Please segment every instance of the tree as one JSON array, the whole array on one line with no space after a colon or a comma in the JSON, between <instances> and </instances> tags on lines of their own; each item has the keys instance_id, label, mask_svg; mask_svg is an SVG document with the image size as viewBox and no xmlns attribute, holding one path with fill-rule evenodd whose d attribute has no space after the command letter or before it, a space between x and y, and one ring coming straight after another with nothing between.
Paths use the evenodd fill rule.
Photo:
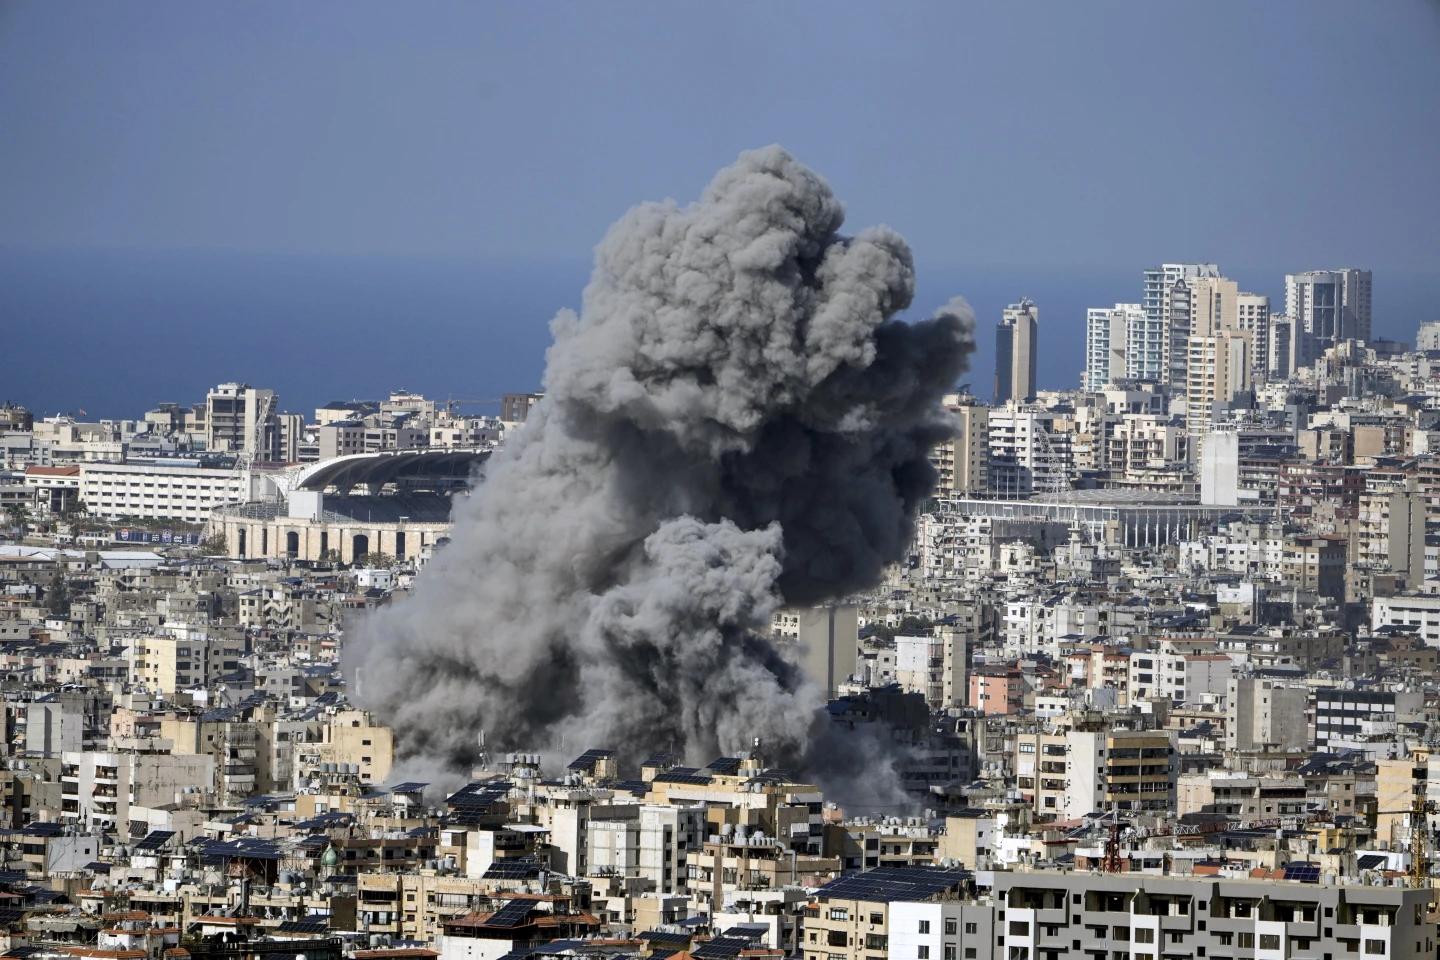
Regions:
<instances>
[{"instance_id":1,"label":"tree","mask_svg":"<svg viewBox=\"0 0 1440 960\"><path fill-rule=\"evenodd\" d=\"M223 534L215 534L201 541L198 547L200 553L207 556L226 555L228 551L227 541Z\"/></svg>"},{"instance_id":2,"label":"tree","mask_svg":"<svg viewBox=\"0 0 1440 960\"><path fill-rule=\"evenodd\" d=\"M365 555L356 565L369 568L387 568L395 566L397 560L392 556L382 552L373 552Z\"/></svg>"},{"instance_id":3,"label":"tree","mask_svg":"<svg viewBox=\"0 0 1440 960\"><path fill-rule=\"evenodd\" d=\"M70 611L71 603L69 591L64 576L62 564L57 561L50 583L45 592L45 601L47 612L53 617L68 618Z\"/></svg>"},{"instance_id":4,"label":"tree","mask_svg":"<svg viewBox=\"0 0 1440 960\"><path fill-rule=\"evenodd\" d=\"M5 512L11 525L19 528L23 531L30 521L30 511L22 504L16 503L5 506Z\"/></svg>"}]
</instances>

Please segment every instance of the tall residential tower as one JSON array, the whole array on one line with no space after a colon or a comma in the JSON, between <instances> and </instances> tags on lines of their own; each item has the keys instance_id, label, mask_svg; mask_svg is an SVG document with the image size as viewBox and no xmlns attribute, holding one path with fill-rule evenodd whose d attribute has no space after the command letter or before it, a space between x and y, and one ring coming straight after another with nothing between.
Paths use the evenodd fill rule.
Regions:
<instances>
[{"instance_id":1,"label":"tall residential tower","mask_svg":"<svg viewBox=\"0 0 1440 960\"><path fill-rule=\"evenodd\" d=\"M994 404L999 405L1007 403L1024 403L1034 399L1035 393L1038 309L1032 300L1025 298L1018 303L1007 306L997 327L995 369Z\"/></svg>"}]
</instances>

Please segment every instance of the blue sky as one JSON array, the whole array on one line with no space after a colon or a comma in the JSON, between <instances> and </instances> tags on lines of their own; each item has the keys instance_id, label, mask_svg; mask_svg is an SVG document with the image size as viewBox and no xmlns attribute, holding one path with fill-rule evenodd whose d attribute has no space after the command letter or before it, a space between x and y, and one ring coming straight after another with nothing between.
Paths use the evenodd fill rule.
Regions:
<instances>
[{"instance_id":1,"label":"blue sky","mask_svg":"<svg viewBox=\"0 0 1440 960\"><path fill-rule=\"evenodd\" d=\"M0 294L0 324L27 328L13 344L29 372L9 370L1 395L59 408L52 333L29 328L62 325L73 335L148 316L160 330L209 320L170 288L154 257L232 257L258 285L275 259L364 262L368 271L447 262L499 273L517 266L533 289L499 297L495 281L460 288L434 316L409 313L404 285L357 301L393 303L388 315L415 332L467 316L477 332L514 345L509 365L538 374L545 318L576 300L588 252L615 216L640 199L695 196L713 171L746 147L779 141L830 179L856 227L884 221L904 233L934 280L921 294L935 304L974 285L978 308L1029 292L1067 345L1087 301L1137 299L1140 268L1158 260L1211 260L1276 294L1283 271L1345 264L1374 268L1380 328L1407 337L1434 299L1440 213L1440 5L1414 0L1163 3L506 3L6 2L0 16L0 275L27 288ZM270 321L309 345L332 349L359 307L291 277L307 310L271 308ZM293 382L293 397L320 386L256 351L255 366L222 376ZM430 389L515 389L482 364L471 386L456 369ZM1042 355L1042 382L1073 383L1072 359ZM145 288L96 287L95 256ZM152 343L178 368L210 355ZM192 374L197 384L224 365L218 354ZM37 257L48 257L56 276L37 286ZM354 392L377 393L401 383L356 383ZM1113 294L1085 286L1096 277L1115 278ZM189 391L189 379L156 386Z\"/></svg>"}]
</instances>

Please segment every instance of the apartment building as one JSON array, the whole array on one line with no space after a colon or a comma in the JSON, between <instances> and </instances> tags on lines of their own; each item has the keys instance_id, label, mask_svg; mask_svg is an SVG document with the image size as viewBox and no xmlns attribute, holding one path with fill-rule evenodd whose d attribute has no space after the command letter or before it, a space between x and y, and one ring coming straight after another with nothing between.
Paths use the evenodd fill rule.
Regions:
<instances>
[{"instance_id":1,"label":"apartment building","mask_svg":"<svg viewBox=\"0 0 1440 960\"><path fill-rule=\"evenodd\" d=\"M1393 724L1423 720L1424 694L1419 690L1319 688L1314 693L1314 737L1316 750L1324 750L1332 741L1351 740L1359 737L1368 723Z\"/></svg>"},{"instance_id":2,"label":"apartment building","mask_svg":"<svg viewBox=\"0 0 1440 960\"><path fill-rule=\"evenodd\" d=\"M1037 817L1055 817L1061 814L1065 807L1068 746L1064 730L1041 730L1016 733L1014 767L1017 787Z\"/></svg>"},{"instance_id":3,"label":"apartment building","mask_svg":"<svg viewBox=\"0 0 1440 960\"><path fill-rule=\"evenodd\" d=\"M662 893L686 892L689 882L688 857L700 848L706 835L706 813L704 805L632 804L614 804L593 809L587 833L587 860L592 870L611 871L625 877L641 877L653 884L653 889Z\"/></svg>"},{"instance_id":4,"label":"apartment building","mask_svg":"<svg viewBox=\"0 0 1440 960\"><path fill-rule=\"evenodd\" d=\"M1394 886L1332 886L1294 880L1235 879L1197 876L1143 876L1066 872L1012 871L989 876L995 924L992 953L979 952L976 958L1005 956L1014 960L1153 960L1183 958L1275 960L1353 956L1408 960L1434 956L1437 938L1436 924L1429 910L1431 891Z\"/></svg>"},{"instance_id":5,"label":"apartment building","mask_svg":"<svg viewBox=\"0 0 1440 960\"><path fill-rule=\"evenodd\" d=\"M386 781L393 767L395 754L393 732L389 727L377 724L365 710L340 710L327 717L320 729L320 739L295 745L295 776L297 785L302 785L322 775L327 767L333 768L338 765L353 767L358 780L366 784L380 784Z\"/></svg>"},{"instance_id":6,"label":"apartment building","mask_svg":"<svg viewBox=\"0 0 1440 960\"><path fill-rule=\"evenodd\" d=\"M1112 477L1127 481L1138 482L1157 473L1172 471L1178 463L1184 463L1189 459L1190 437L1181 423L1167 415L1145 414L1127 414L1120 418L1107 435L1104 465Z\"/></svg>"},{"instance_id":7,"label":"apartment building","mask_svg":"<svg viewBox=\"0 0 1440 960\"><path fill-rule=\"evenodd\" d=\"M1342 268L1335 270L1318 270L1285 275L1286 314L1304 328L1308 334L1330 345L1344 339L1368 340L1371 336L1372 271L1350 268Z\"/></svg>"},{"instance_id":8,"label":"apartment building","mask_svg":"<svg viewBox=\"0 0 1440 960\"><path fill-rule=\"evenodd\" d=\"M771 637L794 644L798 661L805 675L827 696L834 696L838 686L854 673L857 662L859 642L858 607L848 604L830 604L811 607L782 608L772 616Z\"/></svg>"},{"instance_id":9,"label":"apartment building","mask_svg":"<svg viewBox=\"0 0 1440 960\"><path fill-rule=\"evenodd\" d=\"M1066 733L1066 785L1063 815L1071 819L1087 816L1095 811L1164 812L1173 806L1176 769L1172 731L1120 730L1071 730Z\"/></svg>"},{"instance_id":10,"label":"apartment building","mask_svg":"<svg viewBox=\"0 0 1440 960\"><path fill-rule=\"evenodd\" d=\"M1129 663L1128 692L1131 700L1164 699L1177 703L1195 703L1208 696L1224 695L1235 668L1233 659L1224 654L1215 652L1210 652L1197 652L1180 649L1163 649L1156 651L1135 651L1130 654Z\"/></svg>"},{"instance_id":11,"label":"apartment building","mask_svg":"<svg viewBox=\"0 0 1440 960\"><path fill-rule=\"evenodd\" d=\"M1249 344L1246 337L1230 329L1220 329L1212 334L1189 337L1186 388L1186 424L1192 437L1199 437L1209 431L1240 395L1251 388L1251 368L1248 354Z\"/></svg>"},{"instance_id":12,"label":"apartment building","mask_svg":"<svg viewBox=\"0 0 1440 960\"><path fill-rule=\"evenodd\" d=\"M1166 364L1161 372L1160 381L1182 386L1186 383L1191 300L1188 281L1202 277L1220 277L1219 267L1214 264L1198 264L1167 263L1144 271L1142 304L1148 329L1159 329L1166 352Z\"/></svg>"},{"instance_id":13,"label":"apartment building","mask_svg":"<svg viewBox=\"0 0 1440 960\"><path fill-rule=\"evenodd\" d=\"M710 836L699 849L689 854L687 864L689 893L704 913L718 912L745 892L775 890L787 886L812 887L831 880L843 871L840 857L798 852L780 840L758 832L746 834L742 828L727 834Z\"/></svg>"},{"instance_id":14,"label":"apartment building","mask_svg":"<svg viewBox=\"0 0 1440 960\"><path fill-rule=\"evenodd\" d=\"M1306 814L1308 803L1308 790L1303 777L1281 775L1254 776L1239 772L1210 770L1202 773L1183 775L1178 779L1176 814L1180 816L1195 813L1221 814L1250 821Z\"/></svg>"},{"instance_id":15,"label":"apartment building","mask_svg":"<svg viewBox=\"0 0 1440 960\"><path fill-rule=\"evenodd\" d=\"M1403 577L1407 586L1418 586L1424 579L1425 522L1427 509L1426 496L1420 489L1416 479L1394 471L1377 470L1366 474L1364 489L1359 496L1355 556L1356 565L1362 569L1378 572L1391 572Z\"/></svg>"},{"instance_id":16,"label":"apartment building","mask_svg":"<svg viewBox=\"0 0 1440 960\"><path fill-rule=\"evenodd\" d=\"M969 396L948 395L943 403L952 416L956 431L953 437L937 445L932 451L930 460L939 474L935 494L942 497L969 497L982 494L988 490L989 480L988 416L989 408Z\"/></svg>"},{"instance_id":17,"label":"apartment building","mask_svg":"<svg viewBox=\"0 0 1440 960\"><path fill-rule=\"evenodd\" d=\"M197 524L205 523L216 506L254 500L253 474L246 469L229 466L212 466L203 461L175 459L120 463L85 463L80 466L79 499L90 514L114 520L128 518Z\"/></svg>"},{"instance_id":18,"label":"apartment building","mask_svg":"<svg viewBox=\"0 0 1440 960\"><path fill-rule=\"evenodd\" d=\"M1268 296L1238 291L1235 300L1235 328L1246 336L1253 380L1263 379L1265 375L1270 344L1270 304Z\"/></svg>"},{"instance_id":19,"label":"apartment building","mask_svg":"<svg viewBox=\"0 0 1440 960\"><path fill-rule=\"evenodd\" d=\"M1036 493L1054 493L1069 489L1074 462L1070 435L1056 428L1056 412L1007 406L992 409L989 414L988 447L990 489L998 497L1027 497Z\"/></svg>"},{"instance_id":20,"label":"apartment building","mask_svg":"<svg viewBox=\"0 0 1440 960\"><path fill-rule=\"evenodd\" d=\"M1308 715L1309 691L1302 679L1282 679L1258 675L1234 676L1227 682L1226 699L1226 749L1233 751L1247 751L1267 749L1281 751L1304 750L1310 743Z\"/></svg>"},{"instance_id":21,"label":"apartment building","mask_svg":"<svg viewBox=\"0 0 1440 960\"><path fill-rule=\"evenodd\" d=\"M970 676L968 705L987 715L1019 714L1023 709L1027 688L1022 672L1013 667L987 667L978 667Z\"/></svg>"},{"instance_id":22,"label":"apartment building","mask_svg":"<svg viewBox=\"0 0 1440 960\"><path fill-rule=\"evenodd\" d=\"M137 638L126 651L132 677L138 686L150 692L171 696L181 690L202 689L239 669L245 650L244 638L229 637L219 633L213 635L203 628L182 624L174 624L157 633Z\"/></svg>"},{"instance_id":23,"label":"apartment building","mask_svg":"<svg viewBox=\"0 0 1440 960\"><path fill-rule=\"evenodd\" d=\"M970 886L972 875L966 870L927 868L882 868L843 877L821 887L804 912L803 960L889 960L891 907L897 903L920 903L959 902L959 894ZM943 953L921 959L917 951L917 960L941 960Z\"/></svg>"},{"instance_id":24,"label":"apartment building","mask_svg":"<svg viewBox=\"0 0 1440 960\"><path fill-rule=\"evenodd\" d=\"M204 411L205 449L211 452L236 454L249 459L283 461L281 435L276 396L274 390L251 387L248 383L222 383L207 393Z\"/></svg>"},{"instance_id":25,"label":"apartment building","mask_svg":"<svg viewBox=\"0 0 1440 960\"><path fill-rule=\"evenodd\" d=\"M895 676L902 689L923 695L931 709L944 709L964 705L968 690L967 683L968 651L965 633L937 628L930 634L918 636L895 636L896 659Z\"/></svg>"},{"instance_id":26,"label":"apartment building","mask_svg":"<svg viewBox=\"0 0 1440 960\"><path fill-rule=\"evenodd\" d=\"M1371 601L1371 630L1378 631L1385 627L1398 627L1421 638L1428 647L1440 647L1440 594L1424 594L1407 593L1390 596L1376 596Z\"/></svg>"},{"instance_id":27,"label":"apartment building","mask_svg":"<svg viewBox=\"0 0 1440 960\"><path fill-rule=\"evenodd\" d=\"M131 807L155 807L176 803L185 792L201 792L211 788L214 776L214 760L208 756L153 753L94 751L62 753L60 819L127 836L131 827Z\"/></svg>"},{"instance_id":28,"label":"apartment building","mask_svg":"<svg viewBox=\"0 0 1440 960\"><path fill-rule=\"evenodd\" d=\"M1157 380L1164 356L1162 330L1147 323L1143 307L1139 304L1116 303L1112 308L1088 308L1086 319L1087 340L1085 369L1082 378L1082 388L1089 391L1097 391L1108 385L1125 380Z\"/></svg>"}]
</instances>

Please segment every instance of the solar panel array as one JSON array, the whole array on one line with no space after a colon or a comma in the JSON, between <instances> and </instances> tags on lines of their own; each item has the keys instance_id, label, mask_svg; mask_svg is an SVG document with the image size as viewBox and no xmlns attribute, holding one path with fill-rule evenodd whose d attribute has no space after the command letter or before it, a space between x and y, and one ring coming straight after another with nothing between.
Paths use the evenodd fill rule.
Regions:
<instances>
[{"instance_id":1,"label":"solar panel array","mask_svg":"<svg viewBox=\"0 0 1440 960\"><path fill-rule=\"evenodd\" d=\"M208 839L199 840L195 845L204 862L215 863L230 859L250 859L279 860L282 854L276 842L255 838L243 837L229 841L223 841Z\"/></svg>"},{"instance_id":2,"label":"solar panel array","mask_svg":"<svg viewBox=\"0 0 1440 960\"><path fill-rule=\"evenodd\" d=\"M333 811L320 814L295 824L295 829L313 832L349 825L355 819L353 814L337 811Z\"/></svg>"},{"instance_id":3,"label":"solar panel array","mask_svg":"<svg viewBox=\"0 0 1440 960\"><path fill-rule=\"evenodd\" d=\"M818 892L820 896L876 902L925 899L956 888L970 878L971 874L966 870L917 867L882 867L840 878L822 887Z\"/></svg>"},{"instance_id":4,"label":"solar panel array","mask_svg":"<svg viewBox=\"0 0 1440 960\"><path fill-rule=\"evenodd\" d=\"M405 782L390 789L392 794L420 793L430 784L422 782Z\"/></svg>"},{"instance_id":5,"label":"solar panel array","mask_svg":"<svg viewBox=\"0 0 1440 960\"><path fill-rule=\"evenodd\" d=\"M472 782L449 796L446 801L447 805L455 810L485 808L490 808L504 801L511 787L510 781L485 781L483 782Z\"/></svg>"},{"instance_id":6,"label":"solar panel array","mask_svg":"<svg viewBox=\"0 0 1440 960\"><path fill-rule=\"evenodd\" d=\"M157 851L163 848L175 835L175 831L163 830L156 830L151 832L133 846L133 851Z\"/></svg>"},{"instance_id":7,"label":"solar panel array","mask_svg":"<svg viewBox=\"0 0 1440 960\"><path fill-rule=\"evenodd\" d=\"M288 920L281 923L278 929L280 933L326 934L329 930L327 918L319 916L308 916L297 920Z\"/></svg>"},{"instance_id":8,"label":"solar panel array","mask_svg":"<svg viewBox=\"0 0 1440 960\"><path fill-rule=\"evenodd\" d=\"M1311 883L1319 883L1320 877L1320 869L1319 865L1311 863L1294 862L1286 865L1284 876L1286 880Z\"/></svg>"},{"instance_id":9,"label":"solar panel array","mask_svg":"<svg viewBox=\"0 0 1440 960\"><path fill-rule=\"evenodd\" d=\"M523 925L527 920L534 906L529 900L511 900L488 918L485 922L487 926L503 928L511 928Z\"/></svg>"},{"instance_id":10,"label":"solar panel array","mask_svg":"<svg viewBox=\"0 0 1440 960\"><path fill-rule=\"evenodd\" d=\"M744 938L734 938L721 936L714 938L691 951L691 956L697 960L731 960L736 957L744 950L751 946L751 942Z\"/></svg>"},{"instance_id":11,"label":"solar panel array","mask_svg":"<svg viewBox=\"0 0 1440 960\"><path fill-rule=\"evenodd\" d=\"M1357 863L1357 869L1362 870L1374 870L1382 868L1387 863L1387 857L1380 854L1367 854L1358 858Z\"/></svg>"},{"instance_id":12,"label":"solar panel array","mask_svg":"<svg viewBox=\"0 0 1440 960\"><path fill-rule=\"evenodd\" d=\"M495 860L484 874L484 879L532 879L538 876L543 867L539 860L531 858L514 858L508 859Z\"/></svg>"},{"instance_id":13,"label":"solar panel array","mask_svg":"<svg viewBox=\"0 0 1440 960\"><path fill-rule=\"evenodd\" d=\"M709 763L706 768L713 773L723 775L733 775L739 772L741 760L735 757L719 757Z\"/></svg>"},{"instance_id":14,"label":"solar panel array","mask_svg":"<svg viewBox=\"0 0 1440 960\"><path fill-rule=\"evenodd\" d=\"M768 935L770 929L766 924L754 923L742 923L734 925L723 931L724 936L744 938L754 943L761 941Z\"/></svg>"},{"instance_id":15,"label":"solar panel array","mask_svg":"<svg viewBox=\"0 0 1440 960\"><path fill-rule=\"evenodd\" d=\"M593 770L598 762L612 758L615 752L611 749L597 748L588 750L567 765L567 770L587 772Z\"/></svg>"},{"instance_id":16,"label":"solar panel array","mask_svg":"<svg viewBox=\"0 0 1440 960\"><path fill-rule=\"evenodd\" d=\"M657 775L653 781L657 783L672 783L692 785L708 785L712 779L711 775L700 773L696 768L686 767L674 767Z\"/></svg>"}]
</instances>

